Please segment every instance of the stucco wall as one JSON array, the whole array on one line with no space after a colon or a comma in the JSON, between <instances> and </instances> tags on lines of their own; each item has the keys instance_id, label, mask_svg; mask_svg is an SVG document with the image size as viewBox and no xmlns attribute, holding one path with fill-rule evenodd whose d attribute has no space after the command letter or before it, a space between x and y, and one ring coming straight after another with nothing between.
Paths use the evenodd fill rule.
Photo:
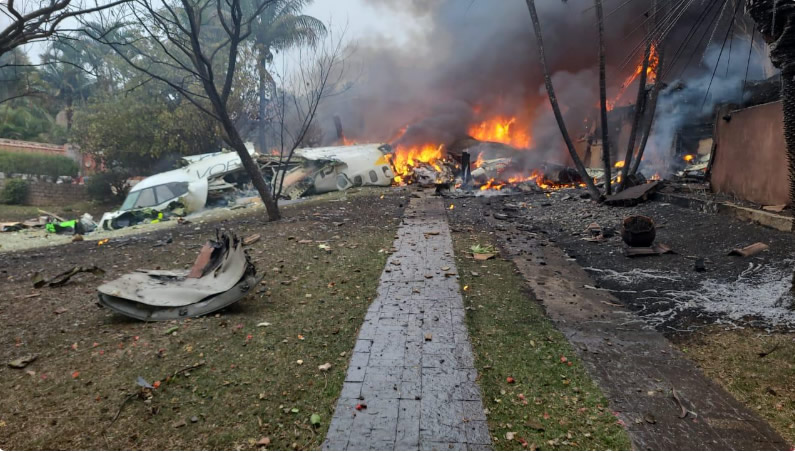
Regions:
<instances>
[{"instance_id":1,"label":"stucco wall","mask_svg":"<svg viewBox=\"0 0 795 452\"><path fill-rule=\"evenodd\" d=\"M741 199L765 205L774 205L787 204L789 200L789 185L783 126L783 115L781 102L774 102L732 112L730 121L718 120L716 136L717 144L712 169L711 182L713 191L733 195Z\"/></svg>"}]
</instances>

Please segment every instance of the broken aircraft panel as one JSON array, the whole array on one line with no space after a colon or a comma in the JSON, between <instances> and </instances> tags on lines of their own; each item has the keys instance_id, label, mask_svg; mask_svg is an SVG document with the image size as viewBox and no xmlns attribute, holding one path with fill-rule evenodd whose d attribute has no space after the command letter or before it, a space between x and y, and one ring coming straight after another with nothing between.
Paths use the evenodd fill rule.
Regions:
<instances>
[{"instance_id":1,"label":"broken aircraft panel","mask_svg":"<svg viewBox=\"0 0 795 452\"><path fill-rule=\"evenodd\" d=\"M263 274L257 275L255 267L245 252L241 241L235 235L230 236L225 233L217 235L217 240L210 240L202 249L192 269L171 271L153 270L139 270L102 285L98 289L100 303L115 312L141 320L150 321L170 320L205 315L223 308L244 298L262 280Z\"/></svg>"},{"instance_id":2,"label":"broken aircraft panel","mask_svg":"<svg viewBox=\"0 0 795 452\"><path fill-rule=\"evenodd\" d=\"M391 186L394 176L394 172L386 157L391 151L388 145L375 143L359 145L296 149L293 159L298 165L276 176L284 178L283 195L288 198L293 199L309 193L318 194L334 191L340 191L359 186ZM265 156L265 160L275 160L279 157Z\"/></svg>"}]
</instances>

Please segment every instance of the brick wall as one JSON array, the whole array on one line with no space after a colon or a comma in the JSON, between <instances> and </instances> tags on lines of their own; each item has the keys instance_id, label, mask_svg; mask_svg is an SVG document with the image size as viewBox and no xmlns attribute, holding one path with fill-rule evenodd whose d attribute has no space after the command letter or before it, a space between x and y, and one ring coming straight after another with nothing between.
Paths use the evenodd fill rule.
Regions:
<instances>
[{"instance_id":1,"label":"brick wall","mask_svg":"<svg viewBox=\"0 0 795 452\"><path fill-rule=\"evenodd\" d=\"M77 202L89 200L86 190L85 185L71 184L57 184L48 182L28 180L29 188L25 204L33 206L63 206L72 204ZM0 191L7 180L0 178Z\"/></svg>"}]
</instances>

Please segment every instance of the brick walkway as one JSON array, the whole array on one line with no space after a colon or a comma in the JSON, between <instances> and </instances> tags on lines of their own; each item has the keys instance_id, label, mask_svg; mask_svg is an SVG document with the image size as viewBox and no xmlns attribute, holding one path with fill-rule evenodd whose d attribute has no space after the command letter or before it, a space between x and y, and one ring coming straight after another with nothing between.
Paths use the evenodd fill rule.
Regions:
<instances>
[{"instance_id":1,"label":"brick walkway","mask_svg":"<svg viewBox=\"0 0 795 452\"><path fill-rule=\"evenodd\" d=\"M381 278L377 296L364 320L323 449L332 450L482 450L491 448L489 436L465 323L465 314L457 280L451 239L442 202L439 198L412 198L394 244L397 251L390 257ZM367 405L362 410L355 410L358 404Z\"/></svg>"}]
</instances>

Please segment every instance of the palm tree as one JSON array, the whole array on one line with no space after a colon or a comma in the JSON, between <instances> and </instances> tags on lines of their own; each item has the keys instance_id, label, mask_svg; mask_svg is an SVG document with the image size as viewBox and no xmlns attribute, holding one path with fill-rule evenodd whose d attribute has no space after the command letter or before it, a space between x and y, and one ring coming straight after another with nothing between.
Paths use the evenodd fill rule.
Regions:
<instances>
[{"instance_id":1,"label":"palm tree","mask_svg":"<svg viewBox=\"0 0 795 452\"><path fill-rule=\"evenodd\" d=\"M543 44L542 34L534 0L526 0L527 5L530 13L534 29L537 47L539 54L539 59L544 75L545 85L553 112L571 158L579 174L585 183L593 199L599 200L602 196L593 181L588 175L586 170L576 151L573 143L565 125L556 97L547 65Z\"/></svg>"},{"instance_id":2,"label":"palm tree","mask_svg":"<svg viewBox=\"0 0 795 452\"><path fill-rule=\"evenodd\" d=\"M72 125L73 107L75 103L86 99L90 94L92 88L96 81L95 77L90 77L86 68L89 49L77 41L56 40L51 44L46 53L42 55L43 68L41 72L43 80L49 84L56 92L52 96L62 103L66 114L67 130L70 130Z\"/></svg>"},{"instance_id":3,"label":"palm tree","mask_svg":"<svg viewBox=\"0 0 795 452\"><path fill-rule=\"evenodd\" d=\"M319 40L326 32L326 28L323 22L311 16L301 14L302 10L314 0L273 0L253 23L253 43L257 58L257 68L259 80L258 89L259 105L258 114L260 123L258 133L258 146L262 152L266 146L266 134L264 123L268 98L267 93L273 85L273 79L266 66L273 61L273 53L298 45L316 45Z\"/></svg>"}]
</instances>

